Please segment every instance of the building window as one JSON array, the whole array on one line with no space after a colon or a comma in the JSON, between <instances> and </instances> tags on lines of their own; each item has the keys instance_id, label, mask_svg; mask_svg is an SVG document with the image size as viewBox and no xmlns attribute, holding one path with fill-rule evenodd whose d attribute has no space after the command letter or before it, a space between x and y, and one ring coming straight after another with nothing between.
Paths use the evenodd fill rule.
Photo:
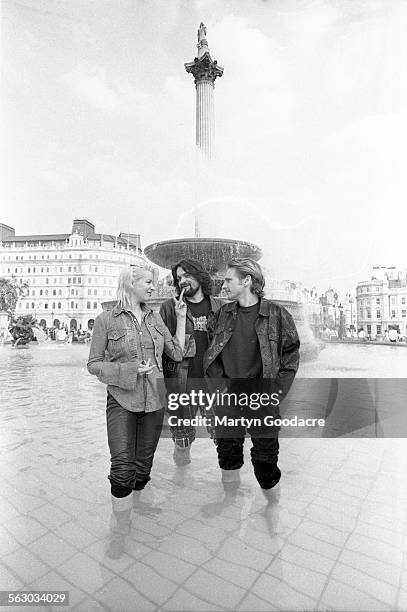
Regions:
<instances>
[{"instance_id":1,"label":"building window","mask_svg":"<svg viewBox=\"0 0 407 612\"><path fill-rule=\"evenodd\" d=\"M87 302L87 309L90 309L91 307L91 302Z\"/></svg>"},{"instance_id":2,"label":"building window","mask_svg":"<svg viewBox=\"0 0 407 612\"><path fill-rule=\"evenodd\" d=\"M42 296L43 295L43 291L42 288L39 292L39 295Z\"/></svg>"},{"instance_id":3,"label":"building window","mask_svg":"<svg viewBox=\"0 0 407 612\"><path fill-rule=\"evenodd\" d=\"M367 332L369 336L371 333L371 325L369 324L367 324Z\"/></svg>"},{"instance_id":4,"label":"building window","mask_svg":"<svg viewBox=\"0 0 407 612\"><path fill-rule=\"evenodd\" d=\"M71 295L74 295L75 291L74 293L74 289L71 289Z\"/></svg>"},{"instance_id":5,"label":"building window","mask_svg":"<svg viewBox=\"0 0 407 612\"><path fill-rule=\"evenodd\" d=\"M94 296L97 296L97 289L95 289L94 292Z\"/></svg>"},{"instance_id":6,"label":"building window","mask_svg":"<svg viewBox=\"0 0 407 612\"><path fill-rule=\"evenodd\" d=\"M376 304L379 305L380 305L380 298L376 298Z\"/></svg>"},{"instance_id":7,"label":"building window","mask_svg":"<svg viewBox=\"0 0 407 612\"><path fill-rule=\"evenodd\" d=\"M78 284L81 284L81 277L78 277Z\"/></svg>"},{"instance_id":8,"label":"building window","mask_svg":"<svg viewBox=\"0 0 407 612\"><path fill-rule=\"evenodd\" d=\"M91 295L91 289L88 289L88 296Z\"/></svg>"},{"instance_id":9,"label":"building window","mask_svg":"<svg viewBox=\"0 0 407 612\"><path fill-rule=\"evenodd\" d=\"M382 331L381 330L381 325L378 324L376 327L377 331L377 335L381 335Z\"/></svg>"},{"instance_id":10,"label":"building window","mask_svg":"<svg viewBox=\"0 0 407 612\"><path fill-rule=\"evenodd\" d=\"M53 296L56 296L56 290L53 290Z\"/></svg>"},{"instance_id":11,"label":"building window","mask_svg":"<svg viewBox=\"0 0 407 612\"><path fill-rule=\"evenodd\" d=\"M394 318L396 317L396 312L397 311L393 310L391 312L391 317Z\"/></svg>"},{"instance_id":12,"label":"building window","mask_svg":"<svg viewBox=\"0 0 407 612\"><path fill-rule=\"evenodd\" d=\"M62 291L60 288L58 291L58 296L61 296L62 295Z\"/></svg>"},{"instance_id":13,"label":"building window","mask_svg":"<svg viewBox=\"0 0 407 612\"><path fill-rule=\"evenodd\" d=\"M367 318L371 319L369 318L371 318L371 313L370 309L367 309Z\"/></svg>"},{"instance_id":14,"label":"building window","mask_svg":"<svg viewBox=\"0 0 407 612\"><path fill-rule=\"evenodd\" d=\"M395 302L395 297L392 297L391 300L391 302L394 306Z\"/></svg>"},{"instance_id":15,"label":"building window","mask_svg":"<svg viewBox=\"0 0 407 612\"><path fill-rule=\"evenodd\" d=\"M69 276L68 280L68 284L72 283L71 282L71 278Z\"/></svg>"},{"instance_id":16,"label":"building window","mask_svg":"<svg viewBox=\"0 0 407 612\"><path fill-rule=\"evenodd\" d=\"M93 308L96 309L97 309L97 302L94 302L93 304Z\"/></svg>"},{"instance_id":17,"label":"building window","mask_svg":"<svg viewBox=\"0 0 407 612\"><path fill-rule=\"evenodd\" d=\"M406 316L406 311L407 310L403 309L401 315L402 313L402 317L405 318Z\"/></svg>"},{"instance_id":18,"label":"building window","mask_svg":"<svg viewBox=\"0 0 407 612\"><path fill-rule=\"evenodd\" d=\"M77 281L76 277L73 277L72 282L73 280L73 284L76 284L76 279Z\"/></svg>"},{"instance_id":19,"label":"building window","mask_svg":"<svg viewBox=\"0 0 407 612\"><path fill-rule=\"evenodd\" d=\"M45 290L44 293L45 296L48 296L48 290Z\"/></svg>"},{"instance_id":20,"label":"building window","mask_svg":"<svg viewBox=\"0 0 407 612\"><path fill-rule=\"evenodd\" d=\"M27 301L26 305L26 309L30 308L29 307L29 303Z\"/></svg>"},{"instance_id":21,"label":"building window","mask_svg":"<svg viewBox=\"0 0 407 612\"><path fill-rule=\"evenodd\" d=\"M46 284L49 284L49 279L47 276L46 280Z\"/></svg>"},{"instance_id":22,"label":"building window","mask_svg":"<svg viewBox=\"0 0 407 612\"><path fill-rule=\"evenodd\" d=\"M72 270L71 266L68 267L68 272L71 272Z\"/></svg>"},{"instance_id":23,"label":"building window","mask_svg":"<svg viewBox=\"0 0 407 612\"><path fill-rule=\"evenodd\" d=\"M58 309L61 309L61 302L58 302Z\"/></svg>"},{"instance_id":24,"label":"building window","mask_svg":"<svg viewBox=\"0 0 407 612\"><path fill-rule=\"evenodd\" d=\"M52 304L52 309L55 309L56 308L56 304L54 301Z\"/></svg>"},{"instance_id":25,"label":"building window","mask_svg":"<svg viewBox=\"0 0 407 612\"><path fill-rule=\"evenodd\" d=\"M35 290L32 290L31 293L31 294L34 298L35 294Z\"/></svg>"},{"instance_id":26,"label":"building window","mask_svg":"<svg viewBox=\"0 0 407 612\"><path fill-rule=\"evenodd\" d=\"M34 309L35 308L35 304L33 303L31 303L31 309Z\"/></svg>"},{"instance_id":27,"label":"building window","mask_svg":"<svg viewBox=\"0 0 407 612\"><path fill-rule=\"evenodd\" d=\"M381 312L380 310L376 310L376 318L379 318L377 319L381 318Z\"/></svg>"},{"instance_id":28,"label":"building window","mask_svg":"<svg viewBox=\"0 0 407 612\"><path fill-rule=\"evenodd\" d=\"M48 303L45 303L44 305L44 309L48 309Z\"/></svg>"},{"instance_id":29,"label":"building window","mask_svg":"<svg viewBox=\"0 0 407 612\"><path fill-rule=\"evenodd\" d=\"M406 299L407 298L403 297L401 298L401 302L403 305L406 304Z\"/></svg>"},{"instance_id":30,"label":"building window","mask_svg":"<svg viewBox=\"0 0 407 612\"><path fill-rule=\"evenodd\" d=\"M75 308L74 307L74 303L75 302L71 301L71 309Z\"/></svg>"}]
</instances>

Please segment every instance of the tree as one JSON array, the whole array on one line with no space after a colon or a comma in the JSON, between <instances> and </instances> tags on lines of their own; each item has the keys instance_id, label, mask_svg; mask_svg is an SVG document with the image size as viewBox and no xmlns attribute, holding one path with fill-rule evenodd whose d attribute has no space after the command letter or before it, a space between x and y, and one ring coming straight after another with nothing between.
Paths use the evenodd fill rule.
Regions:
<instances>
[{"instance_id":1,"label":"tree","mask_svg":"<svg viewBox=\"0 0 407 612\"><path fill-rule=\"evenodd\" d=\"M14 276L10 279L4 278L0 278L0 311L6 312L11 315L15 310L18 300L25 293L28 288L28 283L18 283Z\"/></svg>"},{"instance_id":2,"label":"tree","mask_svg":"<svg viewBox=\"0 0 407 612\"><path fill-rule=\"evenodd\" d=\"M9 331L13 338L13 344L17 346L26 344L35 338L33 328L36 323L35 319L30 315L15 317L14 313L19 298L24 295L28 287L28 283L18 283L15 277L10 278L12 279L0 278L0 311L6 312L11 318L9 325Z\"/></svg>"}]
</instances>

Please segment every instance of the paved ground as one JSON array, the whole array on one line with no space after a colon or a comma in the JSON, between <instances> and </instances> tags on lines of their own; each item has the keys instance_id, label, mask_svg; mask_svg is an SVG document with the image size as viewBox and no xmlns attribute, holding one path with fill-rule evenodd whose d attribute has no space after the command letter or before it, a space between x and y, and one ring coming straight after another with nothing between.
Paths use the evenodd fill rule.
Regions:
<instances>
[{"instance_id":1,"label":"paved ground","mask_svg":"<svg viewBox=\"0 0 407 612\"><path fill-rule=\"evenodd\" d=\"M108 480L108 458L104 419L104 389L75 364L64 370L65 382L72 395L58 393L58 358L32 367L28 353L23 366L8 364L8 380L14 375L12 409L3 401L0 415L2 480L0 492L0 588L4 590L30 589L70 591L70 610L93 612L106 609L119 612L157 610L407 610L406 446L404 439L304 439L286 438L281 440L281 468L284 476L268 504L254 479L248 455L242 473L242 485L236 494L225 494L221 483L212 442L203 438L193 444L193 464L180 468L172 464L170 439L161 439L156 456L153 477L133 513L133 525L126 543L126 553L119 561L111 561L105 553L109 537L110 504ZM1 390L12 392L5 379L0 378ZM45 377L53 361L55 376Z\"/></svg>"}]
</instances>

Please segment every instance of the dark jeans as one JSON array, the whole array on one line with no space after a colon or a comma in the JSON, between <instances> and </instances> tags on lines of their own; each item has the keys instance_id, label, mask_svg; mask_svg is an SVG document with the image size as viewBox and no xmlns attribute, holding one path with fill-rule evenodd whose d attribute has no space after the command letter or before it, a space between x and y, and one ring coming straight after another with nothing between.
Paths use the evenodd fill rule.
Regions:
<instances>
[{"instance_id":1,"label":"dark jeans","mask_svg":"<svg viewBox=\"0 0 407 612\"><path fill-rule=\"evenodd\" d=\"M135 490L143 489L149 480L155 451L158 443L162 427L164 413L163 409L152 412L131 412L122 407L109 392L108 394L106 412L108 441L111 458L111 466L109 479L111 483L111 494L116 497L125 497Z\"/></svg>"},{"instance_id":2,"label":"dark jeans","mask_svg":"<svg viewBox=\"0 0 407 612\"><path fill-rule=\"evenodd\" d=\"M265 427L252 427L247 429L252 441L251 456L255 476L259 484L262 488L267 489L274 485L275 481L279 479L280 472L277 466L279 449L278 432L275 428L273 431L265 431ZM228 470L238 469L242 467L244 462L243 448L246 434L246 428L241 426L215 428L215 433L219 465L221 469ZM222 433L227 435L229 437L222 437Z\"/></svg>"}]
</instances>

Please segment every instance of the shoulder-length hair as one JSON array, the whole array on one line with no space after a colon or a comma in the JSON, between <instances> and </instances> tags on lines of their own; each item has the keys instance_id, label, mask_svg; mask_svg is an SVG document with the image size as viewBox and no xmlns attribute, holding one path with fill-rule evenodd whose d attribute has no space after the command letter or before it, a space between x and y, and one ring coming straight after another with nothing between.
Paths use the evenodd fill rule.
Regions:
<instances>
[{"instance_id":1,"label":"shoulder-length hair","mask_svg":"<svg viewBox=\"0 0 407 612\"><path fill-rule=\"evenodd\" d=\"M154 273L152 269L147 263L141 262L138 264L133 264L125 266L120 272L118 279L117 296L118 303L122 308L126 309L130 308L133 286L133 281L138 280L144 276L147 272L151 274Z\"/></svg>"},{"instance_id":2,"label":"shoulder-length hair","mask_svg":"<svg viewBox=\"0 0 407 612\"><path fill-rule=\"evenodd\" d=\"M228 262L227 267L235 269L240 279L250 276L252 280L251 292L255 294L260 298L264 296L265 279L261 268L259 264L250 258L237 258Z\"/></svg>"},{"instance_id":3,"label":"shoulder-length hair","mask_svg":"<svg viewBox=\"0 0 407 612\"><path fill-rule=\"evenodd\" d=\"M179 295L180 291L177 276L177 268L180 267L200 284L202 291L205 296L210 296L212 293L212 280L209 273L207 272L199 262L191 259L183 259L171 268L171 271L175 287Z\"/></svg>"}]
</instances>

